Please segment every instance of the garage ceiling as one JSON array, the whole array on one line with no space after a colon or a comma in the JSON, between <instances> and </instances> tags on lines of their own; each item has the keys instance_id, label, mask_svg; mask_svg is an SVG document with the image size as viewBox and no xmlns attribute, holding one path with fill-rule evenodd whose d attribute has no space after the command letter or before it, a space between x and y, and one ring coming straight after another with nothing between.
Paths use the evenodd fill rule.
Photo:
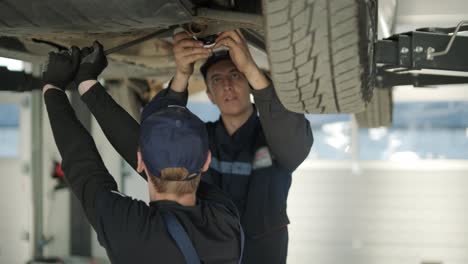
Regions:
<instances>
[{"instance_id":1,"label":"garage ceiling","mask_svg":"<svg viewBox=\"0 0 468 264\"><path fill-rule=\"evenodd\" d=\"M446 0L442 1L436 0L400 0L398 2L396 24L396 32L401 32L415 30L413 29L424 27L453 27L463 20L468 20L468 1L464 0Z\"/></svg>"}]
</instances>

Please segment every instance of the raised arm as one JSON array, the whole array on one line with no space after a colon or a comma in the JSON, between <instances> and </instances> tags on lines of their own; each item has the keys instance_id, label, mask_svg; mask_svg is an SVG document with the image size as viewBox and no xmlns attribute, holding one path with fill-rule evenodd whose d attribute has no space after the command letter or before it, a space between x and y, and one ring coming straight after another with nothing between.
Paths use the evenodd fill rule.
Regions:
<instances>
[{"instance_id":1,"label":"raised arm","mask_svg":"<svg viewBox=\"0 0 468 264\"><path fill-rule=\"evenodd\" d=\"M251 55L245 39L239 30L224 32L217 37L215 48L225 46L229 48L229 53L233 62L237 67L239 71L243 73L251 86L257 108L259 112L260 120L268 144L270 148L280 165L293 172L304 160L307 156L313 143L313 138L310 126L304 115L291 112L284 108L278 99L274 90L272 83L256 64Z\"/></svg>"},{"instance_id":2,"label":"raised arm","mask_svg":"<svg viewBox=\"0 0 468 264\"><path fill-rule=\"evenodd\" d=\"M82 99L86 104L98 122L106 137L119 154L136 170L137 166L137 153L139 142L140 126L136 120L112 98L98 82L85 82L80 85L79 89ZM176 99L186 105L188 97L188 91L176 92L171 89L166 89L160 92L158 96ZM146 176L143 171L140 175L146 180Z\"/></svg>"},{"instance_id":3,"label":"raised arm","mask_svg":"<svg viewBox=\"0 0 468 264\"><path fill-rule=\"evenodd\" d=\"M86 103L91 112L94 116L102 129L106 137L120 155L136 170L137 166L137 156L139 133L139 124L114 100L96 80L89 80L79 84L79 92L82 96L82 100ZM202 48L203 44L192 39L187 33L183 32L174 36L174 52L177 65L178 65L176 73L170 85L170 89L166 89L160 92L160 96L182 101L185 106L188 98L187 84L190 77L193 72L193 64L196 60L205 58L210 54L209 50ZM146 175L142 172L141 176L146 179Z\"/></svg>"},{"instance_id":4,"label":"raised arm","mask_svg":"<svg viewBox=\"0 0 468 264\"><path fill-rule=\"evenodd\" d=\"M64 91L57 87L65 87L68 82L72 79L77 66L76 61L79 57L62 54L52 53L49 57L49 63L47 68L43 75L44 82L48 84L44 86L44 98L53 134L56 144L61 155L65 178L70 186L72 191L81 202L90 223L95 227L96 225L96 197L99 192L107 190L116 190L117 186L116 182L106 169L98 152L92 138L77 118L72 108Z\"/></svg>"},{"instance_id":5,"label":"raised arm","mask_svg":"<svg viewBox=\"0 0 468 264\"><path fill-rule=\"evenodd\" d=\"M98 122L106 137L117 152L135 169L137 168L137 158L138 142L140 126L136 120L118 104L114 100L97 81L88 81L80 84L79 89L82 99ZM146 175L142 172L141 176L146 179Z\"/></svg>"},{"instance_id":6,"label":"raised arm","mask_svg":"<svg viewBox=\"0 0 468 264\"><path fill-rule=\"evenodd\" d=\"M104 165L93 140L89 134L79 121L69 103L65 93L56 89L48 89L44 94L45 102L54 138L59 151L62 157L62 161L65 178L70 186L73 193L81 202L90 223L95 227L96 223L95 208L96 196L99 191L112 190L117 190L117 184Z\"/></svg>"},{"instance_id":7,"label":"raised arm","mask_svg":"<svg viewBox=\"0 0 468 264\"><path fill-rule=\"evenodd\" d=\"M269 85L267 88L260 90L253 90L254 100L259 113L260 121L268 144L270 148L280 165L293 172L305 159L310 151L313 141L313 136L309 121L305 118L304 114L300 114L289 111L281 104L275 92L273 85Z\"/></svg>"}]
</instances>

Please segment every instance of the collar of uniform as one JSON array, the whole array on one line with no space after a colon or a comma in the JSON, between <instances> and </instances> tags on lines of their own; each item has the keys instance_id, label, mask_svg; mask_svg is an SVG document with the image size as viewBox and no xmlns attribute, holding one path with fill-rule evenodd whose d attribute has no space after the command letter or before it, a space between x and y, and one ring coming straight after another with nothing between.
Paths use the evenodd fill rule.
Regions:
<instances>
[{"instance_id":1,"label":"collar of uniform","mask_svg":"<svg viewBox=\"0 0 468 264\"><path fill-rule=\"evenodd\" d=\"M257 114L257 110L254 104L253 107L253 111L251 115L248 119L240 128L236 130L232 136L229 135L225 127L221 117L219 118L216 130L217 130L217 136L221 136L222 142L230 142L238 144L249 143L254 137L255 130L258 118Z\"/></svg>"},{"instance_id":2,"label":"collar of uniform","mask_svg":"<svg viewBox=\"0 0 468 264\"><path fill-rule=\"evenodd\" d=\"M185 208L187 209L197 207L199 203L198 199L197 198L195 206L184 206L180 204L175 201L169 200L164 200L152 201L148 204L152 207L155 207L163 209L166 208Z\"/></svg>"}]
</instances>

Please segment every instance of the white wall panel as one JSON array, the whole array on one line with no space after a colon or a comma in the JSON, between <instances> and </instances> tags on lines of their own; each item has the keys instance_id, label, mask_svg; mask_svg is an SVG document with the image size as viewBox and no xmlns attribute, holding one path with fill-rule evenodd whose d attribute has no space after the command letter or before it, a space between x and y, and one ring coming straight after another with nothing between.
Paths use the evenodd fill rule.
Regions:
<instances>
[{"instance_id":1,"label":"white wall panel","mask_svg":"<svg viewBox=\"0 0 468 264\"><path fill-rule=\"evenodd\" d=\"M322 167L318 166L303 166L295 172L288 205L288 211L291 218L289 255L288 263L354 263L359 264L384 263L420 263L424 261L441 261L446 264L468 264L468 162L431 162L393 166L389 163L379 163L372 165L362 164L358 174L351 173L351 165Z\"/></svg>"},{"instance_id":2,"label":"white wall panel","mask_svg":"<svg viewBox=\"0 0 468 264\"><path fill-rule=\"evenodd\" d=\"M0 190L0 263L18 264L26 262L32 256L31 244L28 239L32 237L32 209L31 180L28 166L30 166L31 154L30 110L28 106L29 95L6 92L0 92L0 104L14 104L19 106L19 110L18 145L18 157L0 158L0 169L1 173Z\"/></svg>"}]
</instances>

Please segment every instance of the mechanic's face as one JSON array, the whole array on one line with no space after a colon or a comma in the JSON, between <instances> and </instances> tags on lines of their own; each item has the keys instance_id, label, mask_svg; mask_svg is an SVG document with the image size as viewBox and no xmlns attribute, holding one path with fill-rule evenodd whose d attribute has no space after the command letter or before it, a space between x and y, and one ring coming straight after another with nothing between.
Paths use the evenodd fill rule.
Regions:
<instances>
[{"instance_id":1,"label":"mechanic's face","mask_svg":"<svg viewBox=\"0 0 468 264\"><path fill-rule=\"evenodd\" d=\"M248 112L252 106L250 99L250 87L246 78L230 60L223 60L211 66L207 72L206 81L208 87L207 92L208 96L213 103L217 105L223 115L227 115L236 116Z\"/></svg>"}]
</instances>

